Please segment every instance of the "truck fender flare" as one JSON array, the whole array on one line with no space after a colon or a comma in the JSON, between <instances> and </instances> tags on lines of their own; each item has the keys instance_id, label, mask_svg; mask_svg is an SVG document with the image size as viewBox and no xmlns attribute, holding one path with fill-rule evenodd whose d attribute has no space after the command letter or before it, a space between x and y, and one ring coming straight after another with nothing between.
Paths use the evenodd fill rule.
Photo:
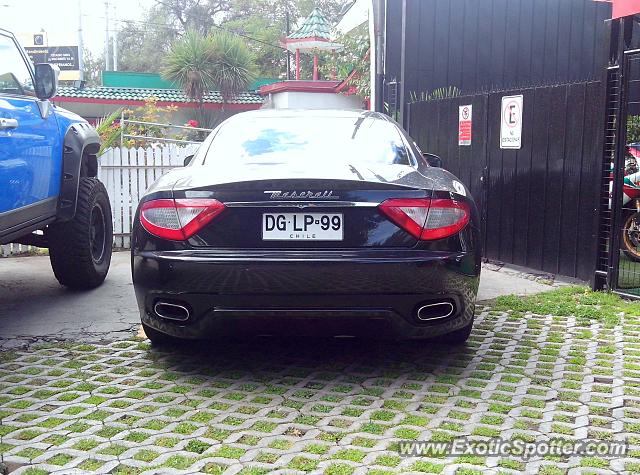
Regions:
<instances>
[{"instance_id":1,"label":"truck fender flare","mask_svg":"<svg viewBox=\"0 0 640 475\"><path fill-rule=\"evenodd\" d=\"M96 177L98 168L97 156L100 146L100 138L96 131L87 123L80 122L70 125L65 134L63 145L62 170L61 186L58 200L57 215L57 222L70 221L75 215L78 196L78 189L80 177Z\"/></svg>"}]
</instances>

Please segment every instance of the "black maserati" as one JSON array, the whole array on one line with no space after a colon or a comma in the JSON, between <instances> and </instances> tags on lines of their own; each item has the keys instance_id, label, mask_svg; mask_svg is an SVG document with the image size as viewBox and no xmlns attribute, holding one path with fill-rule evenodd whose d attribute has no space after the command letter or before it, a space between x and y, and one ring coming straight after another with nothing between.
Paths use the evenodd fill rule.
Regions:
<instances>
[{"instance_id":1,"label":"black maserati","mask_svg":"<svg viewBox=\"0 0 640 475\"><path fill-rule=\"evenodd\" d=\"M383 114L365 111L309 111L263 110L235 115L214 129L186 166L164 175L148 190L138 206L132 234L132 266L133 280L144 331L152 342L230 335L372 336L396 339L415 339L439 336L451 343L465 342L471 331L480 272L479 217L473 200L465 186L451 173L430 164L404 130Z\"/></svg>"}]
</instances>

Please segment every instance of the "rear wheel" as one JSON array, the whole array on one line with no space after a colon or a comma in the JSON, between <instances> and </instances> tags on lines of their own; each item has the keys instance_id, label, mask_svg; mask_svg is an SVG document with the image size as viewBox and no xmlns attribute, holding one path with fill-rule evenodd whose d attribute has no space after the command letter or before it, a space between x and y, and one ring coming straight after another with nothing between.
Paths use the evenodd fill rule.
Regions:
<instances>
[{"instance_id":1,"label":"rear wheel","mask_svg":"<svg viewBox=\"0 0 640 475\"><path fill-rule=\"evenodd\" d=\"M468 325L453 332L444 335L443 340L447 343L451 345L460 345L465 343L468 339L471 333L473 325L473 320Z\"/></svg>"},{"instance_id":2,"label":"rear wheel","mask_svg":"<svg viewBox=\"0 0 640 475\"><path fill-rule=\"evenodd\" d=\"M50 260L55 275L60 284L75 289L90 289L99 286L105 279L109 269L111 259L113 234L111 210L107 192L103 184L95 178L81 178L79 184L77 206L74 218L68 222L53 224L47 230L49 245Z\"/></svg>"},{"instance_id":3,"label":"rear wheel","mask_svg":"<svg viewBox=\"0 0 640 475\"><path fill-rule=\"evenodd\" d=\"M158 331L142 322L142 328L146 336L150 341L154 345L159 345L157 346L176 344L181 341L179 339Z\"/></svg>"}]
</instances>

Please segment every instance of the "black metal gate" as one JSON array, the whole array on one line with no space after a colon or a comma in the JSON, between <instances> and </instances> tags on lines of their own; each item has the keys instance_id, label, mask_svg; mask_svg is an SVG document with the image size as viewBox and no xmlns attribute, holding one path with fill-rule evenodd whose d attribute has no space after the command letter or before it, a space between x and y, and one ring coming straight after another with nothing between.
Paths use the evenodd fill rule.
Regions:
<instances>
[{"instance_id":1,"label":"black metal gate","mask_svg":"<svg viewBox=\"0 0 640 475\"><path fill-rule=\"evenodd\" d=\"M640 16L634 16L608 22L610 37L608 66L606 76L606 118L604 152L602 167L598 253L594 287L600 289L606 288L631 297L640 297L640 65Z\"/></svg>"},{"instance_id":2,"label":"black metal gate","mask_svg":"<svg viewBox=\"0 0 640 475\"><path fill-rule=\"evenodd\" d=\"M604 110L603 82L593 81L492 92L441 100L409 104L408 130L423 150L441 155L445 168L458 176L470 189L482 213L484 257L524 266L542 271L591 280L596 266L596 250L602 162L602 129ZM502 96L523 95L522 148L518 150L500 150L500 122ZM473 108L472 139L470 146L458 146L459 106L470 104Z\"/></svg>"}]
</instances>

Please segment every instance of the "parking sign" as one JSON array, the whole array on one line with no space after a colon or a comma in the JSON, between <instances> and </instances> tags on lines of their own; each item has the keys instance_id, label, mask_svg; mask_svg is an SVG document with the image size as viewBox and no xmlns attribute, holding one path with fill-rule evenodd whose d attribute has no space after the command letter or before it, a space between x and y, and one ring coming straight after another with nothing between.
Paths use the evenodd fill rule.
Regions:
<instances>
[{"instance_id":1,"label":"parking sign","mask_svg":"<svg viewBox=\"0 0 640 475\"><path fill-rule=\"evenodd\" d=\"M522 145L522 141L523 95L517 95L515 96L506 96L502 97L501 115L500 144L500 149L520 149Z\"/></svg>"}]
</instances>

